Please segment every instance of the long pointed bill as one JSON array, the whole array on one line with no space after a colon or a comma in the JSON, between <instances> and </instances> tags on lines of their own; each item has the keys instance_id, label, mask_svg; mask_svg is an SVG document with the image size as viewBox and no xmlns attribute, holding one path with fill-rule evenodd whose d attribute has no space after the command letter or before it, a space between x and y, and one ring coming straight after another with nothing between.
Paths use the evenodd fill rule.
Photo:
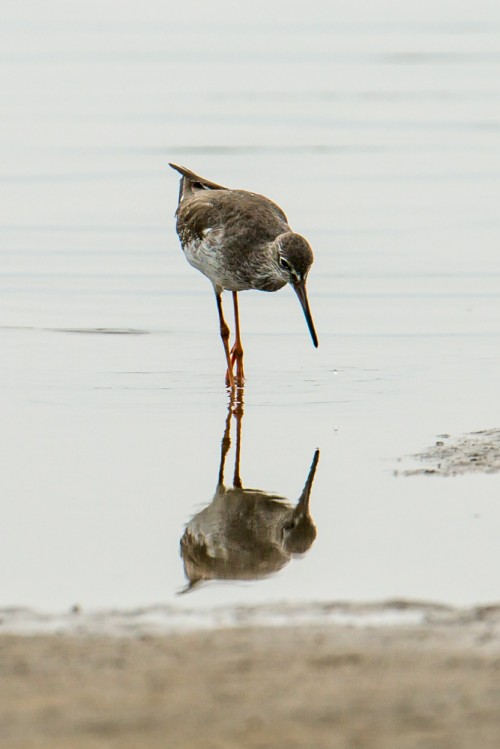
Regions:
<instances>
[{"instance_id":1,"label":"long pointed bill","mask_svg":"<svg viewBox=\"0 0 500 749\"><path fill-rule=\"evenodd\" d=\"M319 449L316 449L306 482L294 512L298 514L307 515L309 511L309 500L320 454Z\"/></svg>"},{"instance_id":2,"label":"long pointed bill","mask_svg":"<svg viewBox=\"0 0 500 749\"><path fill-rule=\"evenodd\" d=\"M316 348L318 347L318 339L315 330L308 302L305 281L300 281L302 282L292 285L298 297L302 307L311 336L313 343Z\"/></svg>"}]
</instances>

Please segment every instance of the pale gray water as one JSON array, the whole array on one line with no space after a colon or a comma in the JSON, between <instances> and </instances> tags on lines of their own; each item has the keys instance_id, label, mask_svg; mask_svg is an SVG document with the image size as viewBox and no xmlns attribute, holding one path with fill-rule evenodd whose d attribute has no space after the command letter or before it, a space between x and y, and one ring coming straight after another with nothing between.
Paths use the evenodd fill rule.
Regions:
<instances>
[{"instance_id":1,"label":"pale gray water","mask_svg":"<svg viewBox=\"0 0 500 749\"><path fill-rule=\"evenodd\" d=\"M51 0L43 4L8 4L1 27L0 110L0 307L1 491L0 606L25 605L53 611L78 603L85 607L187 604L175 595L185 584L178 548L185 522L214 496L225 416L224 365L210 283L184 262L173 227L178 181L167 160L183 163L215 181L266 193L283 206L294 229L308 237L317 255L308 286L321 347L315 352L293 291L242 294L241 309L247 372L241 467L243 484L297 499L316 447L322 451L310 505L319 534L309 553L264 582L208 585L189 596L189 607L285 601L376 600L394 596L466 604L498 600L500 475L466 476L453 479L394 477L399 457L425 448L442 432L454 434L499 426L500 322L500 14L492 4L455 4L452 18L445 3L351 5L327 2L293 8L277 2L241 10L232 3L188 4L175 9L162 2L68 4Z\"/></svg>"}]
</instances>

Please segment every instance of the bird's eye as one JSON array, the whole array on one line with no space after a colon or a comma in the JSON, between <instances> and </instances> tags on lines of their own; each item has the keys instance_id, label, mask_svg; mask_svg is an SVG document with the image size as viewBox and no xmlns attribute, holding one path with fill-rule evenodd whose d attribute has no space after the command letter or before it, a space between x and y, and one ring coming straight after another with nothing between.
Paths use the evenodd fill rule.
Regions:
<instances>
[{"instance_id":1,"label":"bird's eye","mask_svg":"<svg viewBox=\"0 0 500 749\"><path fill-rule=\"evenodd\" d=\"M280 256L279 261L280 266L284 269L288 271L292 270L291 269L291 267L287 260Z\"/></svg>"}]
</instances>

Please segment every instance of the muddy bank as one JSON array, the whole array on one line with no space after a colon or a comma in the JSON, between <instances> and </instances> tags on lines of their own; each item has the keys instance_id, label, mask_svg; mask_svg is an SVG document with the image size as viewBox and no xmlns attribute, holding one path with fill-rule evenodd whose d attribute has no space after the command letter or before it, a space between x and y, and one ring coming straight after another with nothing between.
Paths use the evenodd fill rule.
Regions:
<instances>
[{"instance_id":1,"label":"muddy bank","mask_svg":"<svg viewBox=\"0 0 500 749\"><path fill-rule=\"evenodd\" d=\"M476 749L497 749L500 732L500 640L497 609L484 608L474 616L457 617L446 622L414 626L356 627L352 626L252 627L210 630L173 635L102 636L50 635L28 637L1 635L2 713L0 744L11 749L115 749L154 749L171 745L183 749L244 749L248 748L385 749Z\"/></svg>"},{"instance_id":2,"label":"muddy bank","mask_svg":"<svg viewBox=\"0 0 500 749\"><path fill-rule=\"evenodd\" d=\"M396 471L396 475L412 476L417 475L429 475L452 476L470 473L494 473L500 471L500 429L491 429L474 432L460 437L452 437L446 433L438 436L434 445L417 454L410 456L412 460L424 464L419 467Z\"/></svg>"}]
</instances>

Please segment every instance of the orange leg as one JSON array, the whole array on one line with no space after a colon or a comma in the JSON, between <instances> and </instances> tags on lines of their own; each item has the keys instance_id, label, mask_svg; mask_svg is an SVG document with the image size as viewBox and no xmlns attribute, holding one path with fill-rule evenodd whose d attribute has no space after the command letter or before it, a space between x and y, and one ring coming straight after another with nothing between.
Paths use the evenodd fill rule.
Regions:
<instances>
[{"instance_id":1,"label":"orange leg","mask_svg":"<svg viewBox=\"0 0 500 749\"><path fill-rule=\"evenodd\" d=\"M231 412L229 409L226 417L225 428L223 436L221 443L221 452L219 473L218 480L218 488L223 487L224 481L224 470L226 458L230 448L231 444L230 434L231 418Z\"/></svg>"},{"instance_id":2,"label":"orange leg","mask_svg":"<svg viewBox=\"0 0 500 749\"><path fill-rule=\"evenodd\" d=\"M232 368L231 355L229 349L229 338L230 332L223 315L221 292L215 291L220 324L220 333L225 353L227 363L226 384L228 386L233 390L235 386L235 382Z\"/></svg>"},{"instance_id":3,"label":"orange leg","mask_svg":"<svg viewBox=\"0 0 500 749\"><path fill-rule=\"evenodd\" d=\"M243 386L244 380L243 353L243 349L241 341L240 332L239 313L237 292L232 291L235 322L235 342L231 350L231 363L233 367L236 362L236 383Z\"/></svg>"},{"instance_id":4,"label":"orange leg","mask_svg":"<svg viewBox=\"0 0 500 749\"><path fill-rule=\"evenodd\" d=\"M235 453L235 464L233 482L233 486L236 488L242 488L242 484L240 474L240 467L241 445L241 437L242 419L243 413L242 408L238 410L233 413L237 423L236 448Z\"/></svg>"}]
</instances>

